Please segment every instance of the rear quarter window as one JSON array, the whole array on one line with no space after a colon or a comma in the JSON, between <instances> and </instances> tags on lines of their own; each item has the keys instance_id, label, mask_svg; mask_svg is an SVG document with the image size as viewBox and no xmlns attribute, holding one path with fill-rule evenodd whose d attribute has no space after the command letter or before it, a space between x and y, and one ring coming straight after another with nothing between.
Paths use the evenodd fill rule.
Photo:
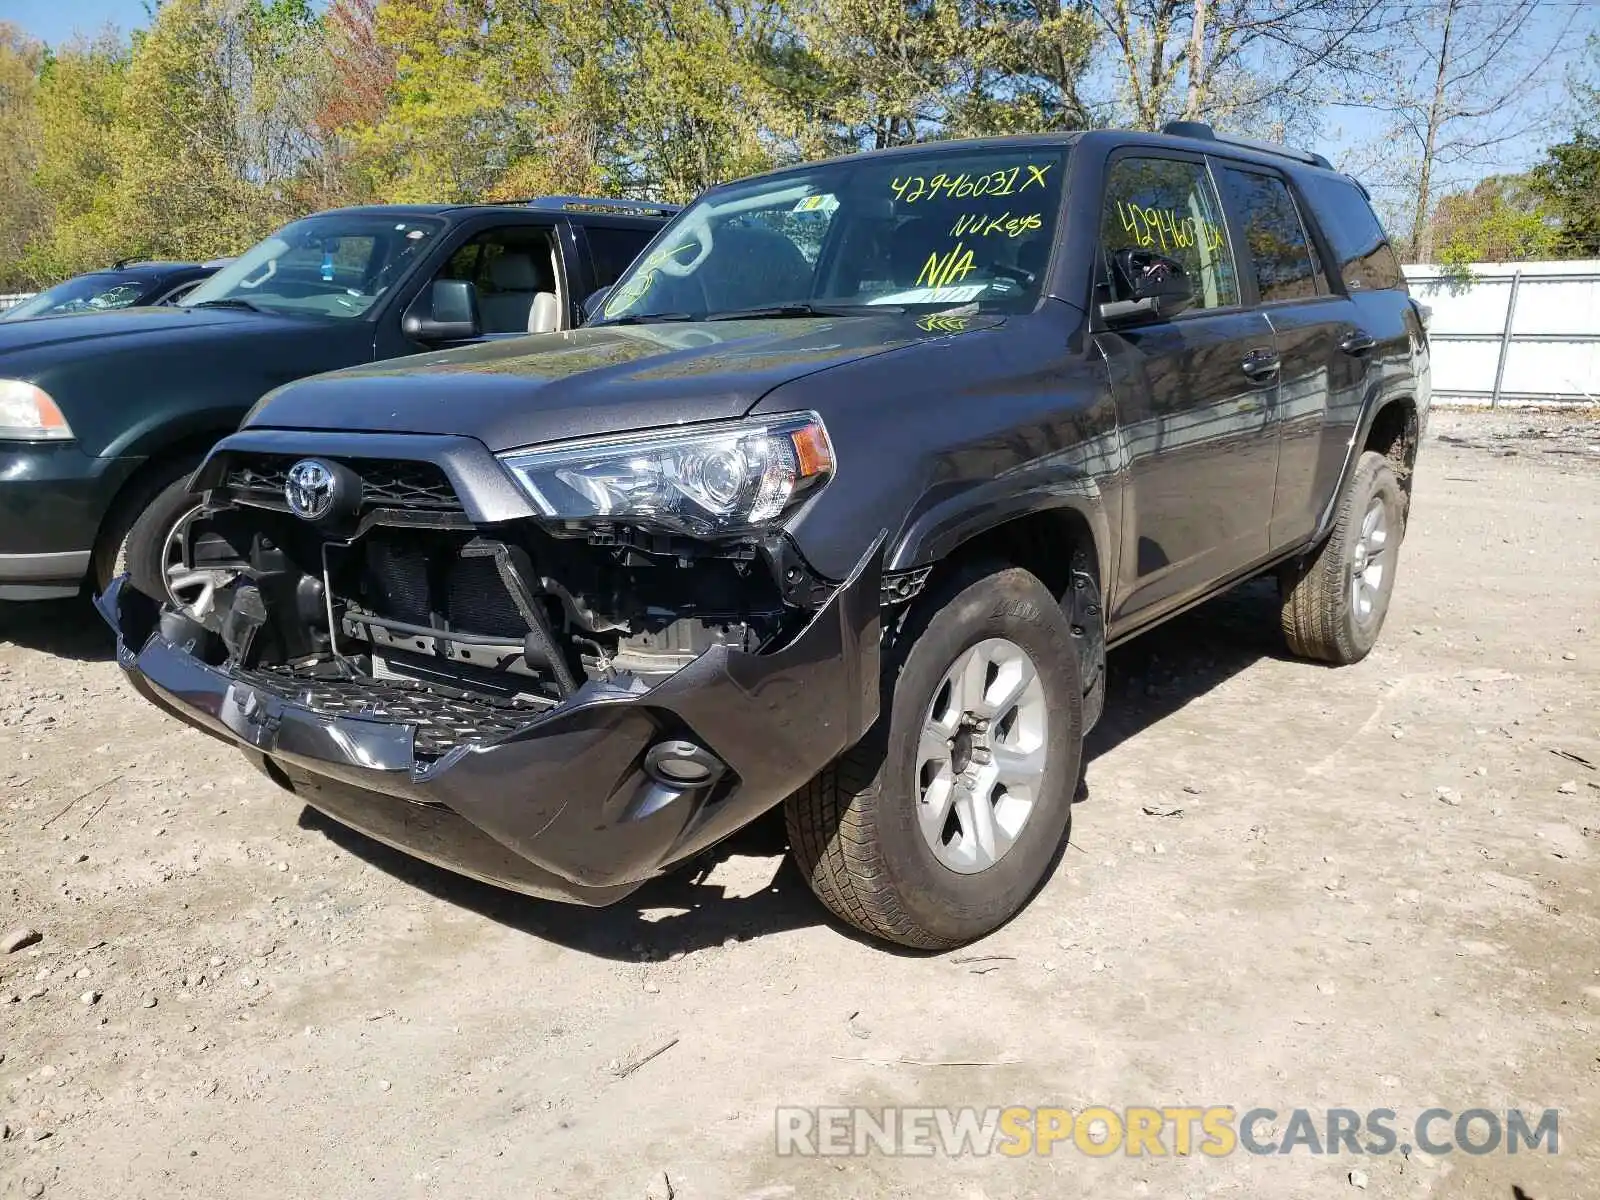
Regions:
<instances>
[{"instance_id":1,"label":"rear quarter window","mask_svg":"<svg viewBox=\"0 0 1600 1200\"><path fill-rule=\"evenodd\" d=\"M1379 290L1407 290L1398 258L1370 204L1353 182L1330 176L1309 174L1301 178L1300 184L1330 245L1346 289L1352 292Z\"/></svg>"},{"instance_id":2,"label":"rear quarter window","mask_svg":"<svg viewBox=\"0 0 1600 1200\"><path fill-rule=\"evenodd\" d=\"M1284 181L1275 175L1223 165L1220 176L1239 220L1243 222L1246 245L1257 281L1259 301L1267 303L1313 298L1328 289L1295 203Z\"/></svg>"}]
</instances>

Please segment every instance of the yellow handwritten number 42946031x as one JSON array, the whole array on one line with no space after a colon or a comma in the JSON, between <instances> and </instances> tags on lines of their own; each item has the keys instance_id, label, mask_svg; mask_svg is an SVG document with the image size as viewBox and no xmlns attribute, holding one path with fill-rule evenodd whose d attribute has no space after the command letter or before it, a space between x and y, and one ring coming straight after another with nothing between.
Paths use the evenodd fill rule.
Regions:
<instances>
[{"instance_id":1,"label":"yellow handwritten number 42946031x","mask_svg":"<svg viewBox=\"0 0 1600 1200\"><path fill-rule=\"evenodd\" d=\"M964 172L954 176L941 173L929 178L914 176L891 180L890 189L898 200L908 205L939 198L964 198L988 195L1005 196L1047 186L1046 177L1053 164L1025 164L976 176Z\"/></svg>"}]
</instances>

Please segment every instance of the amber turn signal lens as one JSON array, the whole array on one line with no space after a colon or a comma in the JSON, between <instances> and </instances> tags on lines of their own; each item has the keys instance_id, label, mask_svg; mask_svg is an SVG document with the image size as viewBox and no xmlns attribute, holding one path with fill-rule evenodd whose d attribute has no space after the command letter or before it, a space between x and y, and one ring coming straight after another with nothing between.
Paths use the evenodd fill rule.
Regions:
<instances>
[{"instance_id":1,"label":"amber turn signal lens","mask_svg":"<svg viewBox=\"0 0 1600 1200\"><path fill-rule=\"evenodd\" d=\"M809 424L792 432L790 436L797 456L798 475L803 479L831 472L834 464L832 452L825 430L820 424Z\"/></svg>"}]
</instances>

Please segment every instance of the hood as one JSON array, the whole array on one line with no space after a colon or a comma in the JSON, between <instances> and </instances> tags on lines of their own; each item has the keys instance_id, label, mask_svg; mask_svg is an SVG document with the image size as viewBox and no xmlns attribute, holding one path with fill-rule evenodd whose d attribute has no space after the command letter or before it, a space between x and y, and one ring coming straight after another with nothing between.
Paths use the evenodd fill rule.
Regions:
<instances>
[{"instance_id":1,"label":"hood","mask_svg":"<svg viewBox=\"0 0 1600 1200\"><path fill-rule=\"evenodd\" d=\"M875 315L606 326L510 340L346 370L292 383L266 396L243 426L340 431L467 435L496 451L597 434L737 417L746 413L772 388L828 368L923 341L1001 323L997 318L938 318Z\"/></svg>"},{"instance_id":2,"label":"hood","mask_svg":"<svg viewBox=\"0 0 1600 1200\"><path fill-rule=\"evenodd\" d=\"M283 328L284 319L237 309L189 309L178 307L134 307L98 313L80 313L36 317L0 323L0 375L4 374L4 356L11 353L76 343L96 343L81 347L86 353L114 347L126 339L157 337L179 338L199 330L228 326L244 330L262 327Z\"/></svg>"}]
</instances>

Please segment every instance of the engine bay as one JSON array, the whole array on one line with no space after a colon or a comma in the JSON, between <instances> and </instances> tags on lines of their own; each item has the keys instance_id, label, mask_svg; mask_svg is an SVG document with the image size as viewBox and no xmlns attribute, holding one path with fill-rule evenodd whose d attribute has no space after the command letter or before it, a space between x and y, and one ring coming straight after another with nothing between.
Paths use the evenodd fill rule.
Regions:
<instances>
[{"instance_id":1,"label":"engine bay","mask_svg":"<svg viewBox=\"0 0 1600 1200\"><path fill-rule=\"evenodd\" d=\"M444 505L397 504L365 510L342 523L307 522L271 500L267 486L240 496L216 489L177 547L184 565L228 580L183 615L208 631L195 653L269 690L331 711L404 716L407 705L423 704L445 723L438 740L418 735L418 754L499 732L499 721L523 722L591 685L638 694L717 646L755 654L782 646L799 631L833 588L810 571L782 535L712 543L609 524L550 528L532 519L477 526Z\"/></svg>"}]
</instances>

